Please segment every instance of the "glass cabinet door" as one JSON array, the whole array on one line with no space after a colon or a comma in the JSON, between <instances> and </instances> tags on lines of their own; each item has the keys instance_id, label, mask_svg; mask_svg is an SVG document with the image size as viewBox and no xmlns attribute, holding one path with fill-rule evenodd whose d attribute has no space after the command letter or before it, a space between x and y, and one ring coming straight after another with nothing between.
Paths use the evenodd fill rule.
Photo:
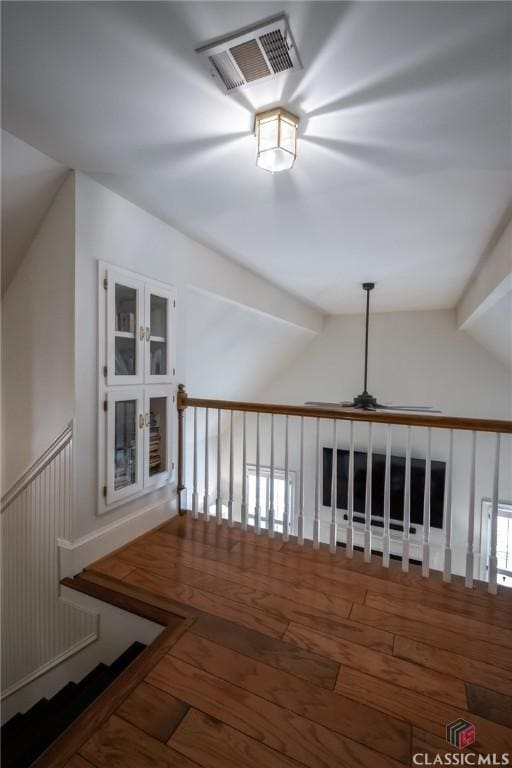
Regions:
<instances>
[{"instance_id":1,"label":"glass cabinet door","mask_svg":"<svg viewBox=\"0 0 512 768\"><path fill-rule=\"evenodd\" d=\"M145 291L145 318L146 322L145 335L146 346L145 355L145 383L156 383L173 382L175 375L174 345L172 341L172 334L174 330L174 321L175 307L174 292L156 285L148 284Z\"/></svg>"},{"instance_id":2,"label":"glass cabinet door","mask_svg":"<svg viewBox=\"0 0 512 768\"><path fill-rule=\"evenodd\" d=\"M168 388L146 388L145 401L144 470L144 487L152 487L168 480L172 473L171 458L172 454L171 427L171 418L172 398L169 394Z\"/></svg>"},{"instance_id":3,"label":"glass cabinet door","mask_svg":"<svg viewBox=\"0 0 512 768\"><path fill-rule=\"evenodd\" d=\"M112 385L141 383L143 374L143 354L144 350L143 303L144 297L143 282L115 270L107 270L107 384Z\"/></svg>"},{"instance_id":4,"label":"glass cabinet door","mask_svg":"<svg viewBox=\"0 0 512 768\"><path fill-rule=\"evenodd\" d=\"M142 442L144 422L142 390L130 390L124 389L107 393L107 503L109 504L138 492L142 487L143 483L142 462Z\"/></svg>"}]
</instances>

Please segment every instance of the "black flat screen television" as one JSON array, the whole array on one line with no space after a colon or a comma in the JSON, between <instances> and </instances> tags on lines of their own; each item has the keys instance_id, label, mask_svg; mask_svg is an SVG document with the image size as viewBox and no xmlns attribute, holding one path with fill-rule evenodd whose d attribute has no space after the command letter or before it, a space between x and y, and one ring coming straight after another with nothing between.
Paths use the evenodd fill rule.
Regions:
<instances>
[{"instance_id":1,"label":"black flat screen television","mask_svg":"<svg viewBox=\"0 0 512 768\"><path fill-rule=\"evenodd\" d=\"M435 528L443 528L443 519L446 463L441 461L431 461L430 525ZM390 520L403 521L405 478L405 458L392 455L390 475ZM411 458L411 491L410 520L411 524L422 525L425 481L425 471L426 463L424 459ZM372 517L382 518L384 514L384 488L385 454L372 453ZM365 515L367 453L354 451L354 514ZM348 510L348 484L349 450L337 449L337 475L336 506L341 509ZM332 448L323 447L323 488L322 501L325 506L331 506L332 456Z\"/></svg>"}]
</instances>

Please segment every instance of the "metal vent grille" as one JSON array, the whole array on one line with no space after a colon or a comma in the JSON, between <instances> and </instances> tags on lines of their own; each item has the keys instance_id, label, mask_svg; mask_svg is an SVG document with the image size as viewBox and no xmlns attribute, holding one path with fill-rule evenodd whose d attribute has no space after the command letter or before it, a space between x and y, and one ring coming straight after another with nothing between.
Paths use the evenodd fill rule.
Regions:
<instances>
[{"instance_id":1,"label":"metal vent grille","mask_svg":"<svg viewBox=\"0 0 512 768\"><path fill-rule=\"evenodd\" d=\"M210 73L225 93L279 76L283 73L302 68L298 53L285 14L281 14L198 48L197 52L205 58L209 66Z\"/></svg>"},{"instance_id":2,"label":"metal vent grille","mask_svg":"<svg viewBox=\"0 0 512 768\"><path fill-rule=\"evenodd\" d=\"M230 48L230 52L247 82L251 82L266 77L271 73L258 44L255 39L246 42L240 45Z\"/></svg>"},{"instance_id":3,"label":"metal vent grille","mask_svg":"<svg viewBox=\"0 0 512 768\"><path fill-rule=\"evenodd\" d=\"M280 30L278 29L263 35L261 35L259 39L274 73L282 72L293 68L293 62L290 56L287 43Z\"/></svg>"},{"instance_id":4,"label":"metal vent grille","mask_svg":"<svg viewBox=\"0 0 512 768\"><path fill-rule=\"evenodd\" d=\"M227 52L221 52L221 53L207 57L213 66L222 80L228 92L245 84L244 80L237 69L234 65L231 58Z\"/></svg>"}]
</instances>

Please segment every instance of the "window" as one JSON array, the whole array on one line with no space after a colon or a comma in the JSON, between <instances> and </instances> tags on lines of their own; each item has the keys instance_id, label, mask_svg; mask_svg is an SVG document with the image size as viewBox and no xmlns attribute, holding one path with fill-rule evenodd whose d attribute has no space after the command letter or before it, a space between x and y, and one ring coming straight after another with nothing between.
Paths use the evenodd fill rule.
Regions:
<instances>
[{"instance_id":1,"label":"window","mask_svg":"<svg viewBox=\"0 0 512 768\"><path fill-rule=\"evenodd\" d=\"M279 533L283 532L285 504L285 474L283 470L274 469L274 530ZM268 512L271 498L270 467L260 467L260 524L262 529L266 529L268 525ZM256 467L250 464L247 469L248 509L248 523L253 526L255 522L256 491L257 485ZM295 476L294 472L289 472L288 477L289 530L293 530L294 496Z\"/></svg>"},{"instance_id":2,"label":"window","mask_svg":"<svg viewBox=\"0 0 512 768\"><path fill-rule=\"evenodd\" d=\"M501 506L498 508L497 529L497 547L498 583L512 588L512 505Z\"/></svg>"},{"instance_id":3,"label":"window","mask_svg":"<svg viewBox=\"0 0 512 768\"><path fill-rule=\"evenodd\" d=\"M499 585L512 588L512 503L507 503L500 501L498 506L496 551L497 559L497 581ZM484 499L482 503L482 565L480 578L487 581L488 575L488 562L490 550L491 534L491 521L492 505L490 501Z\"/></svg>"}]
</instances>

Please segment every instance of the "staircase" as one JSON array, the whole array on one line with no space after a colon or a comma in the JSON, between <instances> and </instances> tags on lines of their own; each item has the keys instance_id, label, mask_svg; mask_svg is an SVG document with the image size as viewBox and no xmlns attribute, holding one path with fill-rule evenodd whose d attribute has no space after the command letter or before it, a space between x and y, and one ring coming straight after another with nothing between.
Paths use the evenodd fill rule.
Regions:
<instances>
[{"instance_id":1,"label":"staircase","mask_svg":"<svg viewBox=\"0 0 512 768\"><path fill-rule=\"evenodd\" d=\"M49 700L43 698L24 714L18 713L5 724L0 730L1 746L1 768L26 768L56 740L71 724L114 680L144 649L145 645L139 642L133 642L110 666L100 663L78 683L70 682Z\"/></svg>"}]
</instances>

